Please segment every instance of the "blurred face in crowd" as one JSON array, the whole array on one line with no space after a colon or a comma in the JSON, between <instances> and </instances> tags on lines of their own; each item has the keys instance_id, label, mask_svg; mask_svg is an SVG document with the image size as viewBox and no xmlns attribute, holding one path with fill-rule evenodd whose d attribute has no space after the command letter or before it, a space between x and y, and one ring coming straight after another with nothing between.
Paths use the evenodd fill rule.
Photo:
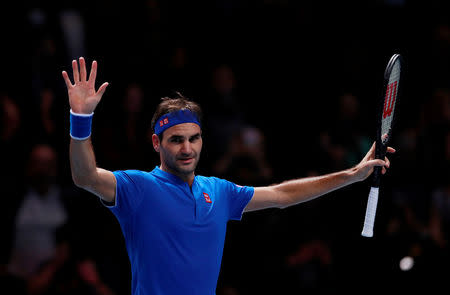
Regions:
<instances>
[{"instance_id":1,"label":"blurred face in crowd","mask_svg":"<svg viewBox=\"0 0 450 295\"><path fill-rule=\"evenodd\" d=\"M47 145L37 145L32 149L29 160L27 173L29 177L31 185L36 188L39 193L45 193L49 186L55 181L57 174L57 158L56 153L53 148Z\"/></svg>"}]
</instances>

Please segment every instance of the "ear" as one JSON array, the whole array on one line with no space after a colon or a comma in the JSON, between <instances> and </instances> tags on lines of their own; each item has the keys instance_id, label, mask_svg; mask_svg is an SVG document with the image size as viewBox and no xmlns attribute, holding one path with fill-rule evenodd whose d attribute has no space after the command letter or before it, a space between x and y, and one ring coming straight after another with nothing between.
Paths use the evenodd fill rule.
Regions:
<instances>
[{"instance_id":1,"label":"ear","mask_svg":"<svg viewBox=\"0 0 450 295\"><path fill-rule=\"evenodd\" d=\"M152 136L152 143L155 151L158 152L159 152L160 146L160 141L158 135L154 134Z\"/></svg>"}]
</instances>

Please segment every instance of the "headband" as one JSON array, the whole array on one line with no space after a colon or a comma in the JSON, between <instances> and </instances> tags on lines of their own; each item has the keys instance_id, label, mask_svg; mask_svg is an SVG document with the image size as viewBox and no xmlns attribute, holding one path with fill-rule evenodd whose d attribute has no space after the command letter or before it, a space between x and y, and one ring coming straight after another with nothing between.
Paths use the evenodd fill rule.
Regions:
<instances>
[{"instance_id":1,"label":"headband","mask_svg":"<svg viewBox=\"0 0 450 295\"><path fill-rule=\"evenodd\" d=\"M185 110L180 110L168 113L162 116L156 121L154 129L155 129L155 134L159 135L167 129L175 125L186 123L194 123L201 126L197 117L194 113L187 109L183 109Z\"/></svg>"}]
</instances>

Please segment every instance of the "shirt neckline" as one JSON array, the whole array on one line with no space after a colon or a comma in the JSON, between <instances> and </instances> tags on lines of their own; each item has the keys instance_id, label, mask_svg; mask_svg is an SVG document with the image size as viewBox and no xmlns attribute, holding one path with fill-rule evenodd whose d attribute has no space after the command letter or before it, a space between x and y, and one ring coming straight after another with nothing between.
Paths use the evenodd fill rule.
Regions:
<instances>
[{"instance_id":1,"label":"shirt neckline","mask_svg":"<svg viewBox=\"0 0 450 295\"><path fill-rule=\"evenodd\" d=\"M185 184L188 186L189 186L189 184L176 175L173 174L162 170L159 166L156 166L152 172L153 173L158 176L166 179L173 183L182 185ZM197 177L197 176L194 176L194 178L193 185L195 181Z\"/></svg>"}]
</instances>

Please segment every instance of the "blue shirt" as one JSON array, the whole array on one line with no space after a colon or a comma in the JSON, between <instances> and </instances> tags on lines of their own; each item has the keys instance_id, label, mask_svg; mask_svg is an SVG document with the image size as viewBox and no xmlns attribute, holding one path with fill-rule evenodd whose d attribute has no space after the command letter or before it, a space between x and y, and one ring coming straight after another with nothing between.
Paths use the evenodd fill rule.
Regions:
<instances>
[{"instance_id":1,"label":"blue shirt","mask_svg":"<svg viewBox=\"0 0 450 295\"><path fill-rule=\"evenodd\" d=\"M124 237L132 271L132 295L186 295L190 294L207 295L215 294L220 268L228 219L240 220L245 207L253 196L254 187L239 186L231 182L213 177L196 176L191 187L179 177L156 168L151 173L135 170L117 171L113 172L117 181L115 205L109 207L119 221Z\"/></svg>"}]
</instances>

